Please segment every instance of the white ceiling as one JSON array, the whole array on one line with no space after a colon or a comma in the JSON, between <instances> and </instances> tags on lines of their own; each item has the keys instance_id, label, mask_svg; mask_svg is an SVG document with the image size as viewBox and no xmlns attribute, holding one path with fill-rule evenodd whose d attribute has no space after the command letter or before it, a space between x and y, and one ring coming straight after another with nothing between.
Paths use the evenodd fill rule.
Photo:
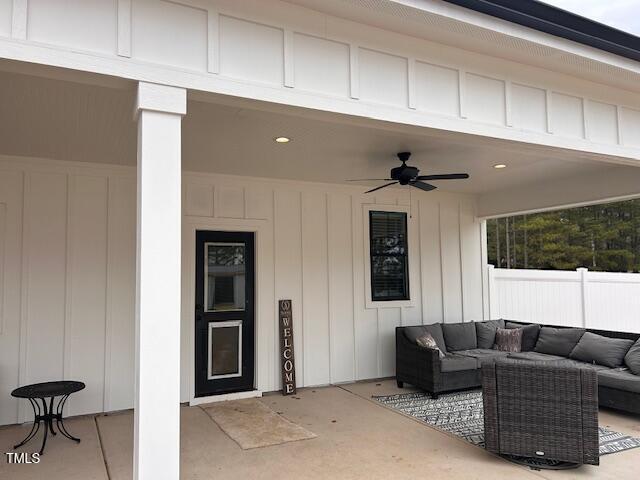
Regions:
<instances>
[{"instance_id":1,"label":"white ceiling","mask_svg":"<svg viewBox=\"0 0 640 480\"><path fill-rule=\"evenodd\" d=\"M422 135L401 133L343 123L337 123L284 114L196 102L191 102L188 107L189 112L184 121L184 166L190 170L335 183L344 183L346 179L363 178L388 178L390 168L400 165L395 153L402 151L412 151L410 164L419 167L422 174L443 173L469 173L472 179L466 180L433 182L444 190L471 193L480 193L572 175L600 172L618 168L632 168L603 164L576 154L557 151L554 156L549 155L549 149L538 149L537 153L523 153L523 148L516 144L486 145L486 141L467 135L443 136L434 130ZM293 140L287 144L278 144L272 140L278 136L287 136ZM499 163L508 164L507 168L498 171L492 166ZM383 182L363 182L363 185L377 185Z\"/></svg>"},{"instance_id":2,"label":"white ceiling","mask_svg":"<svg viewBox=\"0 0 640 480\"><path fill-rule=\"evenodd\" d=\"M343 184L349 178L386 178L390 168L400 165L394 154L406 150L413 152L410 164L420 167L422 174L467 172L472 176L469 180L433 182L443 190L472 193L483 193L591 173L605 173L615 170L635 168L596 162L596 156L561 150L424 129L416 130L370 121L363 124L350 118L334 116L325 117L317 112L274 110L267 106L225 98L225 104L191 100L183 124L183 165L185 170ZM0 154L49 158L85 162L136 165L136 126L133 116L134 86L112 88L100 85L80 84L13 73L0 73ZM272 138L282 135L292 137L290 144L276 144ZM498 162L509 166L501 171L491 168ZM365 182L362 186L376 185L380 182Z\"/></svg>"}]
</instances>

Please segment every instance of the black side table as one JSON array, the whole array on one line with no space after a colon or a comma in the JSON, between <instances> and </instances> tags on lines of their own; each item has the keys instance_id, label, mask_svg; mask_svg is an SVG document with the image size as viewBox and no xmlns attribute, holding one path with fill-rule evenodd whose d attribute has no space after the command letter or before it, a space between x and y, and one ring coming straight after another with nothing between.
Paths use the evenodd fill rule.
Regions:
<instances>
[{"instance_id":1,"label":"black side table","mask_svg":"<svg viewBox=\"0 0 640 480\"><path fill-rule=\"evenodd\" d=\"M40 422L44 423L44 431L42 444L39 454L42 455L46 444L48 432L50 431L52 435L57 435L53 428L53 420L55 420L58 431L67 438L79 443L80 439L72 436L66 429L63 422L62 412L69 395L85 388L85 384L77 381L53 381L23 386L16 389L11 392L12 397L28 399L32 406L34 414L34 423L30 432L24 440L13 447L15 450L28 442L36 435L40 428ZM54 397L61 397L58 402L54 413ZM47 406L47 398L50 399Z\"/></svg>"}]
</instances>

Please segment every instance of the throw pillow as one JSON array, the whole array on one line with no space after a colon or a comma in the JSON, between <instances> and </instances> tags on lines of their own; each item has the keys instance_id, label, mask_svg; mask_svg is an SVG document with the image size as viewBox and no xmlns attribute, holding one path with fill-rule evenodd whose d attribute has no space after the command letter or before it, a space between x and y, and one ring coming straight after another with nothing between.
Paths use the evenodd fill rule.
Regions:
<instances>
[{"instance_id":1,"label":"throw pillow","mask_svg":"<svg viewBox=\"0 0 640 480\"><path fill-rule=\"evenodd\" d=\"M498 328L496 332L494 349L499 351L512 352L520 352L521 350L523 334L523 329L506 329Z\"/></svg>"},{"instance_id":2,"label":"throw pillow","mask_svg":"<svg viewBox=\"0 0 640 480\"><path fill-rule=\"evenodd\" d=\"M580 328L564 328L542 327L540 331L536 345L534 350L539 353L568 357L585 332L585 330Z\"/></svg>"},{"instance_id":3,"label":"throw pillow","mask_svg":"<svg viewBox=\"0 0 640 480\"><path fill-rule=\"evenodd\" d=\"M612 368L616 368L623 365L625 355L633 344L633 340L606 337L592 333L586 331L570 354L570 358L589 363L593 363L606 366Z\"/></svg>"},{"instance_id":4,"label":"throw pillow","mask_svg":"<svg viewBox=\"0 0 640 480\"><path fill-rule=\"evenodd\" d=\"M629 370L636 375L640 375L640 340L639 338L629 350L625 356L625 363Z\"/></svg>"},{"instance_id":5,"label":"throw pillow","mask_svg":"<svg viewBox=\"0 0 640 480\"><path fill-rule=\"evenodd\" d=\"M515 329L522 328L523 330L522 351L533 351L537 342L541 326L537 324L527 324L525 325L516 323L509 321L505 321L505 328L510 329Z\"/></svg>"},{"instance_id":6,"label":"throw pillow","mask_svg":"<svg viewBox=\"0 0 640 480\"><path fill-rule=\"evenodd\" d=\"M412 343L416 343L417 338L427 333L431 334L438 347L443 353L447 353L446 345L444 339L442 328L440 323L436 323L432 324L426 325L409 326L405 327L404 330L405 337Z\"/></svg>"},{"instance_id":7,"label":"throw pillow","mask_svg":"<svg viewBox=\"0 0 640 480\"><path fill-rule=\"evenodd\" d=\"M496 329L501 328L505 328L504 320L492 320L475 323L477 340L477 348L482 349L492 349L495 342Z\"/></svg>"},{"instance_id":8,"label":"throw pillow","mask_svg":"<svg viewBox=\"0 0 640 480\"><path fill-rule=\"evenodd\" d=\"M437 350L440 358L444 358L444 353L441 351L433 337L430 333L426 333L416 339L416 344L421 347L430 349Z\"/></svg>"},{"instance_id":9,"label":"throw pillow","mask_svg":"<svg viewBox=\"0 0 640 480\"><path fill-rule=\"evenodd\" d=\"M475 327L474 322L466 322L464 323L442 324L442 328L443 332L447 351L455 351L468 350L477 348L476 328Z\"/></svg>"}]
</instances>

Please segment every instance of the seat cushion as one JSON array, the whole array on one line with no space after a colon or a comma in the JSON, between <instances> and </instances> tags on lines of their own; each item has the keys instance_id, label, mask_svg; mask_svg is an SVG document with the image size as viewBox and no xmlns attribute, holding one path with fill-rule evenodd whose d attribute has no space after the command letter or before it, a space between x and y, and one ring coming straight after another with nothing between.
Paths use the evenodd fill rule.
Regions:
<instances>
[{"instance_id":1,"label":"seat cushion","mask_svg":"<svg viewBox=\"0 0 640 480\"><path fill-rule=\"evenodd\" d=\"M466 356L468 357L475 358L480 366L485 362L494 360L498 358L503 358L508 356L508 352L498 351L499 350L476 348L478 349L474 349L456 352L456 355Z\"/></svg>"},{"instance_id":2,"label":"seat cushion","mask_svg":"<svg viewBox=\"0 0 640 480\"><path fill-rule=\"evenodd\" d=\"M501 319L497 320L491 320L480 322L475 322L477 342L477 347L480 349L492 349L495 342L496 329L501 328L505 328L505 324L504 320Z\"/></svg>"},{"instance_id":3,"label":"seat cushion","mask_svg":"<svg viewBox=\"0 0 640 480\"><path fill-rule=\"evenodd\" d=\"M540 331L536 345L534 349L535 352L568 357L585 332L585 329L579 328L564 328L542 327Z\"/></svg>"},{"instance_id":4,"label":"seat cushion","mask_svg":"<svg viewBox=\"0 0 640 480\"><path fill-rule=\"evenodd\" d=\"M532 351L536 344L540 330L541 326L537 324L521 324L510 321L505 320L505 328L509 329L522 328L523 332L521 351Z\"/></svg>"},{"instance_id":5,"label":"seat cushion","mask_svg":"<svg viewBox=\"0 0 640 480\"><path fill-rule=\"evenodd\" d=\"M588 368L593 369L597 371L606 370L610 370L609 367L604 367L606 366L591 363L587 363L577 360L567 359L557 360L556 364L558 365L582 368Z\"/></svg>"},{"instance_id":6,"label":"seat cushion","mask_svg":"<svg viewBox=\"0 0 640 480\"><path fill-rule=\"evenodd\" d=\"M442 330L443 330L446 347L448 352L463 350L468 350L477 348L476 328L474 322L466 322L464 323L442 324Z\"/></svg>"},{"instance_id":7,"label":"seat cushion","mask_svg":"<svg viewBox=\"0 0 640 480\"><path fill-rule=\"evenodd\" d=\"M470 370L474 370L479 368L478 361L474 358L466 356L455 354L448 354L440 360L441 366L441 372L445 373L450 372L454 372Z\"/></svg>"},{"instance_id":8,"label":"seat cushion","mask_svg":"<svg viewBox=\"0 0 640 480\"><path fill-rule=\"evenodd\" d=\"M611 369L607 370L602 370L598 372L598 385L634 393L640 393L640 376L635 374L628 370L618 369Z\"/></svg>"},{"instance_id":9,"label":"seat cushion","mask_svg":"<svg viewBox=\"0 0 640 480\"><path fill-rule=\"evenodd\" d=\"M531 351L527 352L523 352L509 353L508 358L512 359L534 361L555 361L566 360L565 357L547 354L535 352L536 351Z\"/></svg>"},{"instance_id":10,"label":"seat cushion","mask_svg":"<svg viewBox=\"0 0 640 480\"><path fill-rule=\"evenodd\" d=\"M445 353L447 352L442 330L440 323L436 323L427 325L408 326L404 328L404 333L407 339L412 343L416 343L417 339L427 333L431 334L441 352Z\"/></svg>"},{"instance_id":11,"label":"seat cushion","mask_svg":"<svg viewBox=\"0 0 640 480\"><path fill-rule=\"evenodd\" d=\"M621 367L624 363L624 359L626 354L634 343L633 340L606 337L589 332L585 332L570 354L570 358L588 363L593 363L603 365L612 368Z\"/></svg>"},{"instance_id":12,"label":"seat cushion","mask_svg":"<svg viewBox=\"0 0 640 480\"><path fill-rule=\"evenodd\" d=\"M640 375L640 339L638 339L629 350L625 356L624 360L627 367L636 375Z\"/></svg>"}]
</instances>

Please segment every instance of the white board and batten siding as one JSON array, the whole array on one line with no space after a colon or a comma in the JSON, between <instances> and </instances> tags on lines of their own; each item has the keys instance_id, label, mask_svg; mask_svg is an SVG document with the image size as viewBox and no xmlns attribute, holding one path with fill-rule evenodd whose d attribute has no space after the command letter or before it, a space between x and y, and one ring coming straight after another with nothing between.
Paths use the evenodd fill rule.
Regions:
<instances>
[{"instance_id":1,"label":"white board and batten siding","mask_svg":"<svg viewBox=\"0 0 640 480\"><path fill-rule=\"evenodd\" d=\"M101 72L138 80L142 79L194 89L380 119L390 121L635 158L639 158L640 101L635 93L531 65L500 59L500 45L493 57L350 21L281 1L189 0L20 0L0 0L0 48L4 37L18 39L60 50L64 55L54 55L52 61L65 63L69 51L84 53L66 66L76 69L96 69L98 62L81 63L93 54L100 57ZM12 4L21 8L12 13Z\"/></svg>"},{"instance_id":2,"label":"white board and batten siding","mask_svg":"<svg viewBox=\"0 0 640 480\"><path fill-rule=\"evenodd\" d=\"M27 419L26 402L16 402L8 393L18 385L65 378L77 378L86 383L87 388L69 400L69 414L77 414L130 408L133 400L135 261L135 175L134 170L115 167L87 167L76 164L10 159L3 157L0 161L0 268L0 361L1 368L0 425Z\"/></svg>"},{"instance_id":3,"label":"white board and batten siding","mask_svg":"<svg viewBox=\"0 0 640 480\"><path fill-rule=\"evenodd\" d=\"M379 195L365 197L357 187L186 173L183 180L184 224L202 224L223 229L258 225L256 356L256 383L262 392L280 389L277 299L292 298L298 386L321 385L394 375L394 328L402 325L483 318L482 288L481 225L475 218L473 197L441 193L413 194L410 225L410 277L414 305L400 308L365 308L365 223L363 204L408 205L407 191L391 190ZM131 408L133 404L134 372L135 236L135 172L132 168L1 157L0 162L0 389L0 425L28 419L27 408L8 395L17 385L62 378L75 378L86 382L87 388L70 398L69 415ZM193 245L183 252L182 401L190 400L191 350L189 341L193 294Z\"/></svg>"},{"instance_id":4,"label":"white board and batten siding","mask_svg":"<svg viewBox=\"0 0 640 480\"><path fill-rule=\"evenodd\" d=\"M365 253L365 205L371 204L409 206L407 191L393 190L373 196L362 195L362 188L287 181L271 181L228 176L186 174L185 179L185 222L220 227L258 225L258 312L256 336L258 344L257 378L258 388L264 391L277 390L280 386L279 344L277 334L277 299L292 299L297 379L299 386L322 385L395 375L395 327L414 324L480 319L484 316L481 240L481 223L475 218L473 197L440 193L413 195L409 224L410 280L413 299L412 306L387 308L366 308ZM182 395L189 392L185 383ZM183 318L183 326L188 324L188 318Z\"/></svg>"},{"instance_id":5,"label":"white board and batten siding","mask_svg":"<svg viewBox=\"0 0 640 480\"><path fill-rule=\"evenodd\" d=\"M575 271L558 271L507 269L498 269L491 266L488 269L488 292L491 318L503 318L547 324L640 333L640 273L591 272L586 269L579 269Z\"/></svg>"}]
</instances>

